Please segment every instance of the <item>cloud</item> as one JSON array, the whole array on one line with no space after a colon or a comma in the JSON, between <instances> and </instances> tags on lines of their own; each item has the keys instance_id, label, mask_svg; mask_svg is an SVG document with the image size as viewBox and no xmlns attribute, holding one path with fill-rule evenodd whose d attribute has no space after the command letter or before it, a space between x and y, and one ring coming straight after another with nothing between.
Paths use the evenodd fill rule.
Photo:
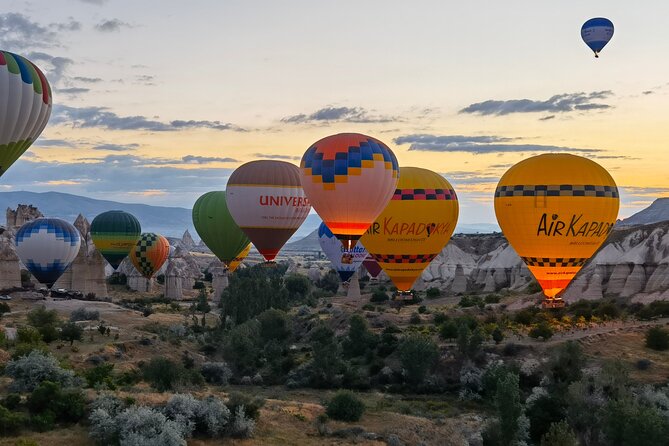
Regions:
<instances>
[{"instance_id":1,"label":"cloud","mask_svg":"<svg viewBox=\"0 0 669 446\"><path fill-rule=\"evenodd\" d=\"M95 29L101 32L117 32L121 30L121 28L129 28L133 27L130 24L114 18L114 19L105 20L95 25Z\"/></svg>"},{"instance_id":2,"label":"cloud","mask_svg":"<svg viewBox=\"0 0 669 446\"><path fill-rule=\"evenodd\" d=\"M90 90L89 88L73 87L69 87L67 88L59 88L56 90L58 94L59 93L74 96L85 93L89 92Z\"/></svg>"},{"instance_id":3,"label":"cloud","mask_svg":"<svg viewBox=\"0 0 669 446\"><path fill-rule=\"evenodd\" d=\"M296 156L277 154L276 154L255 153L251 155L255 158L272 159L283 160L287 160L291 161L296 160L300 160L301 158L300 156Z\"/></svg>"},{"instance_id":4,"label":"cloud","mask_svg":"<svg viewBox=\"0 0 669 446\"><path fill-rule=\"evenodd\" d=\"M67 77L66 73L68 69L74 62L72 59L60 56L55 56L42 52L30 52L27 56L30 60L36 64L44 71L47 78L52 86L60 85Z\"/></svg>"},{"instance_id":5,"label":"cloud","mask_svg":"<svg viewBox=\"0 0 669 446\"><path fill-rule=\"evenodd\" d=\"M647 95L654 94L654 91L652 90L645 90L647 91L643 91L642 94Z\"/></svg>"},{"instance_id":6,"label":"cloud","mask_svg":"<svg viewBox=\"0 0 669 446\"><path fill-rule=\"evenodd\" d=\"M76 76L72 78L75 82L76 81L84 83L97 83L102 82L102 78L96 78L81 76Z\"/></svg>"},{"instance_id":7,"label":"cloud","mask_svg":"<svg viewBox=\"0 0 669 446\"><path fill-rule=\"evenodd\" d=\"M75 146L71 141L62 139L58 139L38 138L33 144L33 146L38 147L68 147L70 148Z\"/></svg>"},{"instance_id":8,"label":"cloud","mask_svg":"<svg viewBox=\"0 0 669 446\"><path fill-rule=\"evenodd\" d=\"M409 151L454 152L466 152L476 154L501 153L532 152L572 152L589 153L602 152L598 149L590 149L576 148L548 145L526 144L511 144L510 142L519 138L513 138L493 136L478 136L446 135L442 136L426 134L414 134L399 137L394 139L395 144L401 145L410 144Z\"/></svg>"},{"instance_id":9,"label":"cloud","mask_svg":"<svg viewBox=\"0 0 669 446\"><path fill-rule=\"evenodd\" d=\"M106 143L104 144L100 144L92 147L93 150L106 151L122 152L127 151L131 151L136 150L140 145L135 143L127 144L118 144Z\"/></svg>"},{"instance_id":10,"label":"cloud","mask_svg":"<svg viewBox=\"0 0 669 446\"><path fill-rule=\"evenodd\" d=\"M150 201L155 204L160 203L167 205L191 207L198 195L213 189L223 189L233 168L215 168L203 166L196 169L184 168L182 160L168 160L149 158L132 155L111 155L86 161L68 162L48 161L21 158L3 176L3 184L10 186L14 190L28 190L39 192L53 190L56 184L66 185L68 192L88 196L119 201L137 196L152 197L151 191L166 191L166 195L161 199L157 197ZM183 167L161 164L165 162L179 162Z\"/></svg>"},{"instance_id":11,"label":"cloud","mask_svg":"<svg viewBox=\"0 0 669 446\"><path fill-rule=\"evenodd\" d=\"M189 164L206 164L216 162L221 162L225 163L232 162L238 162L238 160L232 158L214 157L207 157L191 155L187 155L181 158L183 162Z\"/></svg>"},{"instance_id":12,"label":"cloud","mask_svg":"<svg viewBox=\"0 0 669 446\"><path fill-rule=\"evenodd\" d=\"M138 84L149 86L151 86L155 85L155 76L151 75L136 75L135 78L135 83Z\"/></svg>"},{"instance_id":13,"label":"cloud","mask_svg":"<svg viewBox=\"0 0 669 446\"><path fill-rule=\"evenodd\" d=\"M309 123L324 123L337 122L360 123L385 123L399 120L398 118L389 116L378 116L370 115L368 111L361 107L336 107L328 106L309 114L300 114L281 118L281 122L294 124Z\"/></svg>"},{"instance_id":14,"label":"cloud","mask_svg":"<svg viewBox=\"0 0 669 446\"><path fill-rule=\"evenodd\" d=\"M541 121L545 121L554 119L557 116L553 115L550 115L546 116L538 119Z\"/></svg>"},{"instance_id":15,"label":"cloud","mask_svg":"<svg viewBox=\"0 0 669 446\"><path fill-rule=\"evenodd\" d=\"M247 131L235 125L218 121L192 120L176 120L165 123L141 116L120 116L104 107L73 107L62 105L54 105L50 122L52 125L61 124L68 124L76 128L101 128L111 130L141 130L161 132L166 131L173 131L198 128L206 128L216 130Z\"/></svg>"},{"instance_id":16,"label":"cloud","mask_svg":"<svg viewBox=\"0 0 669 446\"><path fill-rule=\"evenodd\" d=\"M607 90L588 93L567 93L553 96L546 100L540 101L527 99L505 100L489 100L482 102L472 104L460 110L460 114L465 114L492 115L499 116L517 113L538 113L542 112L557 113L564 113L576 111L585 111L612 108L607 104L593 102L593 101L606 99L613 95L612 91Z\"/></svg>"},{"instance_id":17,"label":"cloud","mask_svg":"<svg viewBox=\"0 0 669 446\"><path fill-rule=\"evenodd\" d=\"M61 46L59 38L63 32L72 31L77 31L81 29L81 23L71 18L64 22L58 22L45 25L33 21L28 17L20 13L5 13L0 15L0 48L20 53L40 48L49 48Z\"/></svg>"},{"instance_id":18,"label":"cloud","mask_svg":"<svg viewBox=\"0 0 669 446\"><path fill-rule=\"evenodd\" d=\"M79 0L82 2L86 3L100 6L106 3L107 3L108 0Z\"/></svg>"}]
</instances>

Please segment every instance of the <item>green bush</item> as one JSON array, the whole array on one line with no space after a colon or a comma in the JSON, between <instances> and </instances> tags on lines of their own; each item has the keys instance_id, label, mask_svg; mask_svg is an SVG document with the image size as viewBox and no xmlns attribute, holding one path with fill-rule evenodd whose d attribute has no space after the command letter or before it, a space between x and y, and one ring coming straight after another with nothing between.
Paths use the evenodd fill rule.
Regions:
<instances>
[{"instance_id":1,"label":"green bush","mask_svg":"<svg viewBox=\"0 0 669 446\"><path fill-rule=\"evenodd\" d=\"M55 310L46 310L44 305L29 312L27 316L28 323L38 330L44 342L49 343L58 339L59 335L57 328L60 324L60 320Z\"/></svg>"},{"instance_id":2,"label":"green bush","mask_svg":"<svg viewBox=\"0 0 669 446\"><path fill-rule=\"evenodd\" d=\"M247 417L256 420L260 417L260 409L265 405L265 400L258 397L252 397L239 392L231 392L229 395L226 405L231 413L236 413L239 407L243 407L244 412Z\"/></svg>"},{"instance_id":3,"label":"green bush","mask_svg":"<svg viewBox=\"0 0 669 446\"><path fill-rule=\"evenodd\" d=\"M645 343L646 347L659 351L663 351L669 349L669 332L661 327L656 326L651 328L646 332Z\"/></svg>"},{"instance_id":4,"label":"green bush","mask_svg":"<svg viewBox=\"0 0 669 446\"><path fill-rule=\"evenodd\" d=\"M72 345L74 341L82 341L83 329L74 322L70 322L63 325L59 336L61 340L68 342Z\"/></svg>"},{"instance_id":5,"label":"green bush","mask_svg":"<svg viewBox=\"0 0 669 446\"><path fill-rule=\"evenodd\" d=\"M87 385L91 388L104 383L110 390L114 390L115 386L112 380L111 374L114 368L114 364L101 364L85 371L84 376L87 382Z\"/></svg>"},{"instance_id":6,"label":"green bush","mask_svg":"<svg viewBox=\"0 0 669 446\"><path fill-rule=\"evenodd\" d=\"M449 320L440 326L439 333L441 338L449 340L457 338L458 334L458 327L455 321Z\"/></svg>"},{"instance_id":7,"label":"green bush","mask_svg":"<svg viewBox=\"0 0 669 446\"><path fill-rule=\"evenodd\" d=\"M423 321L418 313L412 313L412 314L409 320L409 323L414 325L419 324Z\"/></svg>"},{"instance_id":8,"label":"green bush","mask_svg":"<svg viewBox=\"0 0 669 446\"><path fill-rule=\"evenodd\" d=\"M18 408L21 402L21 397L19 394L15 393L9 393L7 396L0 401L0 404L6 408L12 410L14 410Z\"/></svg>"},{"instance_id":9,"label":"green bush","mask_svg":"<svg viewBox=\"0 0 669 446\"><path fill-rule=\"evenodd\" d=\"M435 299L441 297L441 292L439 288L433 287L426 289L426 298L429 299Z\"/></svg>"},{"instance_id":10,"label":"green bush","mask_svg":"<svg viewBox=\"0 0 669 446\"><path fill-rule=\"evenodd\" d=\"M204 282L197 280L195 281L194 282L193 289L204 289L205 287L205 286Z\"/></svg>"},{"instance_id":11,"label":"green bush","mask_svg":"<svg viewBox=\"0 0 669 446\"><path fill-rule=\"evenodd\" d=\"M52 414L55 420L63 422L70 422L75 423L84 417L86 404L84 394L78 389L63 389L60 384L52 382L45 381L31 393L27 400L27 406L30 412L34 416Z\"/></svg>"},{"instance_id":12,"label":"green bush","mask_svg":"<svg viewBox=\"0 0 669 446\"><path fill-rule=\"evenodd\" d=\"M377 289L374 290L370 299L370 302L376 303L385 302L389 300L387 293L383 290L377 288Z\"/></svg>"},{"instance_id":13,"label":"green bush","mask_svg":"<svg viewBox=\"0 0 669 446\"><path fill-rule=\"evenodd\" d=\"M421 335L410 335L405 338L398 347L400 358L403 367L407 372L407 380L412 384L416 385L421 383L424 379L427 373L432 369L439 357L439 350L437 345L428 337Z\"/></svg>"},{"instance_id":14,"label":"green bush","mask_svg":"<svg viewBox=\"0 0 669 446\"><path fill-rule=\"evenodd\" d=\"M546 321L542 321L535 327L530 330L528 334L531 337L537 339L541 337L544 341L550 339L553 335L553 330L550 325Z\"/></svg>"},{"instance_id":15,"label":"green bush","mask_svg":"<svg viewBox=\"0 0 669 446\"><path fill-rule=\"evenodd\" d=\"M155 357L142 367L143 378L155 388L161 392L169 390L173 390L175 385L180 384L184 385L201 386L204 382L202 375L198 372L194 370L188 370L182 364L175 362L163 357Z\"/></svg>"},{"instance_id":16,"label":"green bush","mask_svg":"<svg viewBox=\"0 0 669 446\"><path fill-rule=\"evenodd\" d=\"M3 302L0 302L0 318L3 314L11 312L11 308L10 307L7 303Z\"/></svg>"},{"instance_id":17,"label":"green bush","mask_svg":"<svg viewBox=\"0 0 669 446\"><path fill-rule=\"evenodd\" d=\"M422 314L426 314L430 312L429 311L425 305L420 305L418 309L418 313Z\"/></svg>"},{"instance_id":18,"label":"green bush","mask_svg":"<svg viewBox=\"0 0 669 446\"><path fill-rule=\"evenodd\" d=\"M272 308L261 313L257 318L260 323L260 335L264 342L267 342L271 340L283 341L287 339L292 333L290 321L287 314L283 311Z\"/></svg>"},{"instance_id":19,"label":"green bush","mask_svg":"<svg viewBox=\"0 0 669 446\"><path fill-rule=\"evenodd\" d=\"M365 406L362 400L350 391L340 390L333 397L326 405L326 412L329 417L335 420L351 422L360 420L365 410Z\"/></svg>"},{"instance_id":20,"label":"green bush","mask_svg":"<svg viewBox=\"0 0 669 446\"><path fill-rule=\"evenodd\" d=\"M25 417L20 413L13 412L4 406L0 406L0 436L14 435L14 434L18 433L25 422Z\"/></svg>"},{"instance_id":21,"label":"green bush","mask_svg":"<svg viewBox=\"0 0 669 446\"><path fill-rule=\"evenodd\" d=\"M441 312L435 312L433 315L433 323L438 326L444 323L449 320L449 318L445 313Z\"/></svg>"}]
</instances>

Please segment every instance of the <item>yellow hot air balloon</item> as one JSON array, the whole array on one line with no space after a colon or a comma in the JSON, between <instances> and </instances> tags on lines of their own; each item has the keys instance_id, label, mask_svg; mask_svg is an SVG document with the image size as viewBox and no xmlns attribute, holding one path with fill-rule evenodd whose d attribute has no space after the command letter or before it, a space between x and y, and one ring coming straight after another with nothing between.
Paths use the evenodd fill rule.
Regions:
<instances>
[{"instance_id":1,"label":"yellow hot air balloon","mask_svg":"<svg viewBox=\"0 0 669 446\"><path fill-rule=\"evenodd\" d=\"M455 228L459 212L457 197L450 183L440 175L427 169L411 167L401 167L399 181L392 199L363 236L360 241L401 292L409 291L422 272L448 242Z\"/></svg>"},{"instance_id":2,"label":"yellow hot air balloon","mask_svg":"<svg viewBox=\"0 0 669 446\"><path fill-rule=\"evenodd\" d=\"M495 192L494 204L498 223L509 242L526 264L542 288L546 297L544 306L551 307L564 305L559 297L581 268L603 243L614 226L619 211L619 196L617 186L608 172L598 164L583 157L567 154L544 154L524 160L510 168L502 177Z\"/></svg>"},{"instance_id":3,"label":"yellow hot air balloon","mask_svg":"<svg viewBox=\"0 0 669 446\"><path fill-rule=\"evenodd\" d=\"M237 254L233 260L229 263L228 268L229 272L231 273L235 271L246 257L249 253L251 248L251 243L249 243L241 252Z\"/></svg>"}]
</instances>

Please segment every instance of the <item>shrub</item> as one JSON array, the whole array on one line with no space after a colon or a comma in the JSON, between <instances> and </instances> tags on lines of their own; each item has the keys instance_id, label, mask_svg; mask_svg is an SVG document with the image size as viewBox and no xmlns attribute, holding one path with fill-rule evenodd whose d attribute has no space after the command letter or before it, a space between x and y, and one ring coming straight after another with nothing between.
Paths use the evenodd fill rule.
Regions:
<instances>
[{"instance_id":1,"label":"shrub","mask_svg":"<svg viewBox=\"0 0 669 446\"><path fill-rule=\"evenodd\" d=\"M44 342L49 343L57 339L58 339L58 332L57 327L59 326L60 322L59 318L55 310L46 310L44 305L29 312L27 316L28 323L37 329L41 335Z\"/></svg>"},{"instance_id":2,"label":"shrub","mask_svg":"<svg viewBox=\"0 0 669 446\"><path fill-rule=\"evenodd\" d=\"M404 339L398 347L401 362L403 367L407 372L407 378L410 383L415 385L421 383L427 373L435 364L439 356L439 351L437 346L430 338L420 335L410 335Z\"/></svg>"},{"instance_id":3,"label":"shrub","mask_svg":"<svg viewBox=\"0 0 669 446\"><path fill-rule=\"evenodd\" d=\"M326 412L329 417L336 420L351 422L360 420L365 410L365 406L361 399L351 392L344 390L339 390L326 405Z\"/></svg>"},{"instance_id":4,"label":"shrub","mask_svg":"<svg viewBox=\"0 0 669 446\"><path fill-rule=\"evenodd\" d=\"M504 339L504 335L502 331L499 327L495 327L491 334L492 338L496 344L499 344Z\"/></svg>"},{"instance_id":5,"label":"shrub","mask_svg":"<svg viewBox=\"0 0 669 446\"><path fill-rule=\"evenodd\" d=\"M14 410L18 408L21 402L21 396L18 394L14 393L10 393L5 398L4 397L0 403L1 405L10 410Z\"/></svg>"},{"instance_id":6,"label":"shrub","mask_svg":"<svg viewBox=\"0 0 669 446\"><path fill-rule=\"evenodd\" d=\"M191 385L196 386L201 385L203 380L202 376L196 371L186 369L182 364L175 362L163 357L153 357L142 369L143 378L159 391L172 390L177 384L182 385Z\"/></svg>"},{"instance_id":7,"label":"shrub","mask_svg":"<svg viewBox=\"0 0 669 446\"><path fill-rule=\"evenodd\" d=\"M74 310L70 315L70 322L84 321L88 321L99 320L100 316L99 311L95 310L89 310L84 307L81 307Z\"/></svg>"},{"instance_id":8,"label":"shrub","mask_svg":"<svg viewBox=\"0 0 669 446\"><path fill-rule=\"evenodd\" d=\"M70 322L62 326L60 334L60 339L65 341L69 341L71 346L75 341L81 341L82 339L83 329L73 322Z\"/></svg>"},{"instance_id":9,"label":"shrub","mask_svg":"<svg viewBox=\"0 0 669 446\"><path fill-rule=\"evenodd\" d=\"M370 299L370 302L377 303L385 302L389 300L389 298L386 292L381 290L377 288L377 289L374 290Z\"/></svg>"},{"instance_id":10,"label":"shrub","mask_svg":"<svg viewBox=\"0 0 669 446\"><path fill-rule=\"evenodd\" d=\"M439 330L439 334L442 339L455 339L458 335L458 327L454 320L448 320L442 325Z\"/></svg>"},{"instance_id":11,"label":"shrub","mask_svg":"<svg viewBox=\"0 0 669 446\"><path fill-rule=\"evenodd\" d=\"M541 446L578 446L579 444L577 437L567 422L563 420L563 421L552 423L549 429L541 439Z\"/></svg>"},{"instance_id":12,"label":"shrub","mask_svg":"<svg viewBox=\"0 0 669 446\"><path fill-rule=\"evenodd\" d=\"M422 305L418 307L418 313L420 314L424 314L429 313L429 311L425 305Z\"/></svg>"},{"instance_id":13,"label":"shrub","mask_svg":"<svg viewBox=\"0 0 669 446\"><path fill-rule=\"evenodd\" d=\"M224 362L209 362L202 365L200 372L204 378L207 383L209 383L223 386L227 385L229 380L232 376L232 372L229 366Z\"/></svg>"},{"instance_id":14,"label":"shrub","mask_svg":"<svg viewBox=\"0 0 669 446\"><path fill-rule=\"evenodd\" d=\"M78 382L73 371L61 368L56 359L52 355L37 351L32 351L27 355L15 360L10 360L5 369L5 374L13 379L9 389L20 392L28 392L33 390L45 381L49 381L61 384L64 386L69 386L77 384Z\"/></svg>"},{"instance_id":15,"label":"shrub","mask_svg":"<svg viewBox=\"0 0 669 446\"><path fill-rule=\"evenodd\" d=\"M541 338L545 341L551 338L553 334L553 330L550 325L546 321L542 321L535 327L530 330L528 334L531 337L536 339Z\"/></svg>"},{"instance_id":16,"label":"shrub","mask_svg":"<svg viewBox=\"0 0 669 446\"><path fill-rule=\"evenodd\" d=\"M0 302L0 318L3 314L11 312L11 309L9 305L5 302Z\"/></svg>"},{"instance_id":17,"label":"shrub","mask_svg":"<svg viewBox=\"0 0 669 446\"><path fill-rule=\"evenodd\" d=\"M187 438L192 436L195 429L195 416L199 403L191 394L174 394L168 401L163 410L164 415L169 419L175 422L182 436Z\"/></svg>"},{"instance_id":18,"label":"shrub","mask_svg":"<svg viewBox=\"0 0 669 446\"><path fill-rule=\"evenodd\" d=\"M493 294L489 294L485 296L484 301L487 304L494 304L499 303L501 299L499 295Z\"/></svg>"},{"instance_id":19,"label":"shrub","mask_svg":"<svg viewBox=\"0 0 669 446\"><path fill-rule=\"evenodd\" d=\"M349 318L349 329L347 335L342 344L344 351L351 357L361 356L368 352L369 350L374 349L378 341L375 335L370 331L366 319L359 315L355 314Z\"/></svg>"},{"instance_id":20,"label":"shrub","mask_svg":"<svg viewBox=\"0 0 669 446\"><path fill-rule=\"evenodd\" d=\"M262 343L260 336L260 323L256 320L249 320L233 328L224 339L223 350L225 358L229 360L240 373L245 374L249 374L255 372L260 354Z\"/></svg>"},{"instance_id":21,"label":"shrub","mask_svg":"<svg viewBox=\"0 0 669 446\"><path fill-rule=\"evenodd\" d=\"M200 401L195 414L196 428L196 432L201 433L205 433L212 437L219 436L223 434L229 422L230 416L230 411L221 400L212 396L210 396Z\"/></svg>"},{"instance_id":22,"label":"shrub","mask_svg":"<svg viewBox=\"0 0 669 446\"><path fill-rule=\"evenodd\" d=\"M114 368L114 364L101 364L85 371L84 376L89 387L94 387L100 384L105 384L110 390L114 390L115 386L112 380L111 374Z\"/></svg>"},{"instance_id":23,"label":"shrub","mask_svg":"<svg viewBox=\"0 0 669 446\"><path fill-rule=\"evenodd\" d=\"M663 351L669 349L669 333L664 329L660 327L656 326L651 328L646 332L645 343L646 347L659 351Z\"/></svg>"},{"instance_id":24,"label":"shrub","mask_svg":"<svg viewBox=\"0 0 669 446\"><path fill-rule=\"evenodd\" d=\"M244 412L246 416L254 420L258 420L260 413L260 408L264 405L265 401L261 398L257 397L253 398L245 394L238 392L233 392L230 394L226 405L231 413L237 413L239 407L243 407Z\"/></svg>"},{"instance_id":25,"label":"shrub","mask_svg":"<svg viewBox=\"0 0 669 446\"><path fill-rule=\"evenodd\" d=\"M412 313L411 318L410 316L409 322L410 324L415 325L419 324L423 321L418 313Z\"/></svg>"},{"instance_id":26,"label":"shrub","mask_svg":"<svg viewBox=\"0 0 669 446\"><path fill-rule=\"evenodd\" d=\"M55 420L65 422L76 422L83 418L85 411L85 399L83 393L78 389L63 389L60 384L51 382L45 381L31 393L27 401L27 406L31 414L38 415L47 415L52 414Z\"/></svg>"},{"instance_id":27,"label":"shrub","mask_svg":"<svg viewBox=\"0 0 669 446\"><path fill-rule=\"evenodd\" d=\"M441 312L437 312L433 314L433 321L435 325L439 325L443 324L449 320L448 316L445 313Z\"/></svg>"},{"instance_id":28,"label":"shrub","mask_svg":"<svg viewBox=\"0 0 669 446\"><path fill-rule=\"evenodd\" d=\"M14 435L14 434L18 433L25 422L25 418L22 414L14 412L3 406L0 406L0 436Z\"/></svg>"},{"instance_id":29,"label":"shrub","mask_svg":"<svg viewBox=\"0 0 669 446\"><path fill-rule=\"evenodd\" d=\"M637 369L640 370L646 370L650 368L652 364L652 362L650 360L646 359L639 359L636 364Z\"/></svg>"},{"instance_id":30,"label":"shrub","mask_svg":"<svg viewBox=\"0 0 669 446\"><path fill-rule=\"evenodd\" d=\"M196 289L200 290L201 289L205 289L205 285L204 282L197 280L195 281L194 282L193 289Z\"/></svg>"},{"instance_id":31,"label":"shrub","mask_svg":"<svg viewBox=\"0 0 669 446\"><path fill-rule=\"evenodd\" d=\"M426 297L429 299L435 299L440 297L442 292L438 289L440 288L433 287L426 289Z\"/></svg>"},{"instance_id":32,"label":"shrub","mask_svg":"<svg viewBox=\"0 0 669 446\"><path fill-rule=\"evenodd\" d=\"M143 407L137 407L133 406L123 411L117 418L116 423L118 430L118 435L119 443L125 446L183 446L185 442L179 430L179 426L173 421L168 419L161 413L154 409Z\"/></svg>"},{"instance_id":33,"label":"shrub","mask_svg":"<svg viewBox=\"0 0 669 446\"><path fill-rule=\"evenodd\" d=\"M246 415L244 406L240 406L233 412L234 414L233 419L230 425L229 432L231 436L239 438L248 438L252 436L255 428L255 421L251 418Z\"/></svg>"}]
</instances>

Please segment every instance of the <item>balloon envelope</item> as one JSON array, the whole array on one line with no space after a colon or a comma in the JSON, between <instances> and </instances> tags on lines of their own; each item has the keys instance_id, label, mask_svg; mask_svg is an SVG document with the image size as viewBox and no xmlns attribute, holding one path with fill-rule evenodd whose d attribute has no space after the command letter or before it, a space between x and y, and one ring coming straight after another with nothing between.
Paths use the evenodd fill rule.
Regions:
<instances>
[{"instance_id":1,"label":"balloon envelope","mask_svg":"<svg viewBox=\"0 0 669 446\"><path fill-rule=\"evenodd\" d=\"M400 291L409 291L422 272L448 242L456 226L459 210L457 197L450 183L440 175L426 169L411 167L401 167L400 172L400 179L391 201L364 235L361 240L363 244Z\"/></svg>"},{"instance_id":2,"label":"balloon envelope","mask_svg":"<svg viewBox=\"0 0 669 446\"><path fill-rule=\"evenodd\" d=\"M50 86L46 78L37 66L23 57L6 51L0 51L0 176L29 148L45 127L49 119L52 107L52 99Z\"/></svg>"},{"instance_id":3,"label":"balloon envelope","mask_svg":"<svg viewBox=\"0 0 669 446\"><path fill-rule=\"evenodd\" d=\"M93 219L90 229L91 237L96 248L115 270L135 245L141 233L141 227L139 222L132 214L118 210L113 210L99 214Z\"/></svg>"},{"instance_id":4,"label":"balloon envelope","mask_svg":"<svg viewBox=\"0 0 669 446\"><path fill-rule=\"evenodd\" d=\"M368 254L368 256L363 260L363 265L371 277L375 278L381 273L382 269L380 266L372 256Z\"/></svg>"},{"instance_id":5,"label":"balloon envelope","mask_svg":"<svg viewBox=\"0 0 669 446\"><path fill-rule=\"evenodd\" d=\"M17 232L15 240L16 252L21 261L37 280L51 288L54 284L76 257L80 248L80 235L78 230L68 222L55 218L39 218L24 224Z\"/></svg>"},{"instance_id":6,"label":"balloon envelope","mask_svg":"<svg viewBox=\"0 0 669 446\"><path fill-rule=\"evenodd\" d=\"M593 18L588 20L582 25L581 32L581 37L589 48L594 52L596 57L598 57L598 53L605 47L612 37L614 33L614 26L612 22L605 18Z\"/></svg>"},{"instance_id":7,"label":"balloon envelope","mask_svg":"<svg viewBox=\"0 0 669 446\"><path fill-rule=\"evenodd\" d=\"M316 142L303 155L300 167L302 186L313 207L334 235L350 249L385 207L393 195L399 175L397 159L391 150L381 141L365 135L354 133L345 133L326 137Z\"/></svg>"},{"instance_id":8,"label":"balloon envelope","mask_svg":"<svg viewBox=\"0 0 669 446\"><path fill-rule=\"evenodd\" d=\"M238 268L249 253L251 248L251 242L229 263L228 268L229 272L233 272Z\"/></svg>"},{"instance_id":9,"label":"balloon envelope","mask_svg":"<svg viewBox=\"0 0 669 446\"><path fill-rule=\"evenodd\" d=\"M192 217L195 228L198 234L207 247L223 262L229 267L231 263L250 242L248 238L235 222L231 215L226 202L226 191L211 191L198 198L193 208Z\"/></svg>"},{"instance_id":10,"label":"balloon envelope","mask_svg":"<svg viewBox=\"0 0 669 446\"><path fill-rule=\"evenodd\" d=\"M352 250L346 250L340 241L333 234L326 225L322 221L318 231L319 243L321 248L331 263L333 267L338 273L342 282L348 281L358 269L368 254L364 247L359 241Z\"/></svg>"},{"instance_id":11,"label":"balloon envelope","mask_svg":"<svg viewBox=\"0 0 669 446\"><path fill-rule=\"evenodd\" d=\"M170 251L170 245L166 238L161 235L153 233L142 233L135 246L130 253L130 258L137 271L148 280L158 271L167 259Z\"/></svg>"},{"instance_id":12,"label":"balloon envelope","mask_svg":"<svg viewBox=\"0 0 669 446\"><path fill-rule=\"evenodd\" d=\"M267 261L273 260L286 242L305 220L311 208L300 183L299 170L295 165L283 161L265 160L248 162L236 169L227 182L226 197L230 213L236 222Z\"/></svg>"},{"instance_id":13,"label":"balloon envelope","mask_svg":"<svg viewBox=\"0 0 669 446\"><path fill-rule=\"evenodd\" d=\"M505 236L537 280L548 298L554 298L566 288L576 274L607 238L615 223L619 207L618 189L610 174L598 164L586 158L568 154L545 154L526 159L513 166L502 176L495 192L494 205L498 222Z\"/></svg>"}]
</instances>

